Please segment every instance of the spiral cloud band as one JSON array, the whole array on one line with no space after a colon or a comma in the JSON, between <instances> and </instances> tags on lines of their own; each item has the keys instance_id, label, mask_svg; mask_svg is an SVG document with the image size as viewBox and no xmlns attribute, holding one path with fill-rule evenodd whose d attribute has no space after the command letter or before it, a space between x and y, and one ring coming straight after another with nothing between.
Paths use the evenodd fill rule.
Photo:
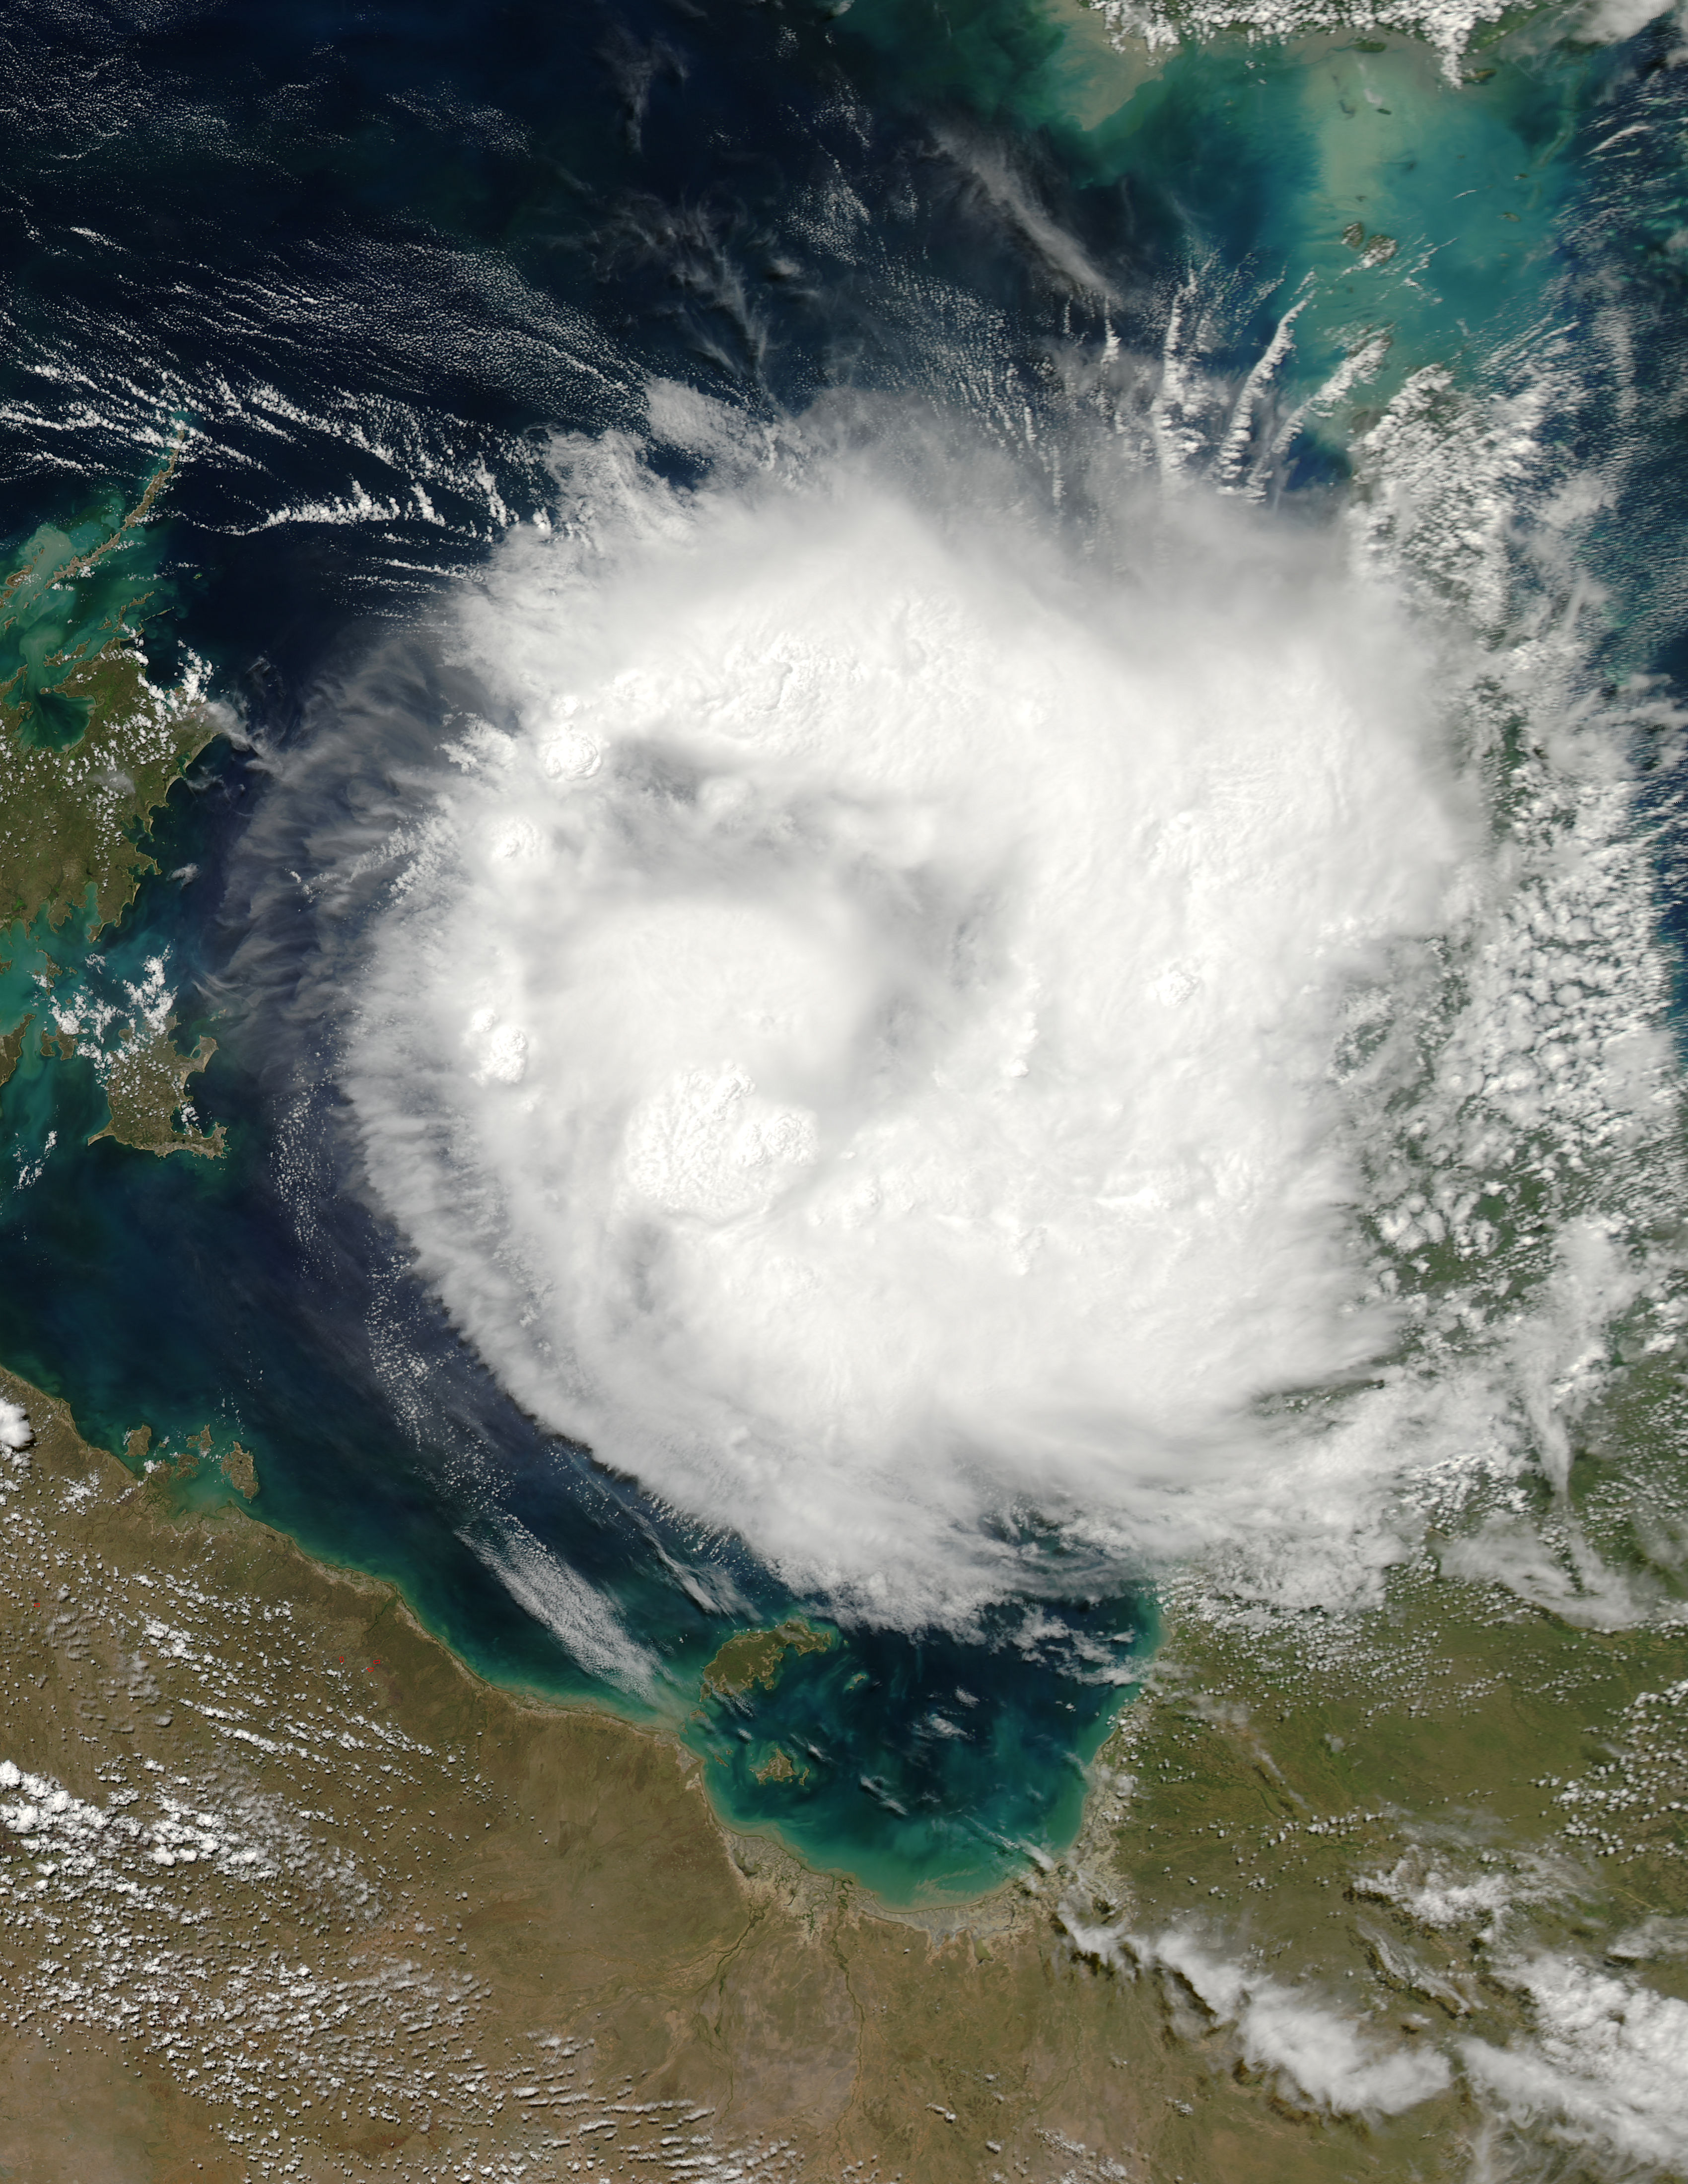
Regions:
<instances>
[{"instance_id":1,"label":"spiral cloud band","mask_svg":"<svg viewBox=\"0 0 1688 2184\"><path fill-rule=\"evenodd\" d=\"M843 457L780 478L741 468L703 489L671 486L613 439L580 451L592 522L510 546L470 622L483 676L508 710L461 732L417 852L374 935L346 1078L374 1188L461 1328L520 1402L680 1509L737 1532L796 1585L888 1620L963 1614L1070 1518L1128 1558L1189 1545L1213 1504L1273 1461L1262 1400L1347 1373L1390 1341L1390 1320L1362 1297L1346 1126L1330 1058L1356 987L1435 926L1468 841L1465 807L1411 649L1389 613L1318 543L1220 506L1137 509L1150 551L1076 554L1043 518L980 521L953 474L949 508Z\"/></svg>"}]
</instances>

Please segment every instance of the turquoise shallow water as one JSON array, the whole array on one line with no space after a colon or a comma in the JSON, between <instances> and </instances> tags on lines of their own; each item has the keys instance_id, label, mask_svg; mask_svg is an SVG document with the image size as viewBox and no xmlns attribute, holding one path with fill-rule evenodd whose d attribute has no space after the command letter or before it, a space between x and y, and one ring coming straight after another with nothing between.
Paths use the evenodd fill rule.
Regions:
<instances>
[{"instance_id":1,"label":"turquoise shallow water","mask_svg":"<svg viewBox=\"0 0 1688 2184\"><path fill-rule=\"evenodd\" d=\"M1289 45L1232 39L1150 53L1104 52L1095 31L1032 31L1039 12L981 5L962 11L962 26L945 38L923 8L893 0L858 0L848 25L880 58L889 94L945 99L1012 122L1039 155L1057 159L1073 209L1153 248L1162 280L1174 268L1212 270L1237 300L1224 331L1234 354L1257 356L1276 318L1305 295L1290 371L1299 393L1311 394L1366 333L1386 335L1390 359L1368 387L1372 403L1388 398L1407 373L1433 364L1475 376L1490 372L1507 344L1534 326L1579 237L1579 201L1589 187L1583 155L1602 133L1601 110L1621 64L1607 51L1513 44L1474 57L1466 81L1455 82L1428 46L1401 37L1315 36ZM1344 408L1324 437L1334 449L1345 443L1352 421ZM1382 235L1396 248L1371 265L1363 244ZM1129 279L1119 284L1124 317L1136 301Z\"/></svg>"},{"instance_id":2,"label":"turquoise shallow water","mask_svg":"<svg viewBox=\"0 0 1688 2184\"><path fill-rule=\"evenodd\" d=\"M1678 664L1683 420L1657 399L1680 356L1678 90L1652 30L1622 50L1504 42L1461 84L1407 40L1217 44L1115 56L1091 26L1018 6L889 5L707 21L622 8L613 36L572 16L515 11L498 31L445 0L365 10L355 33L315 11L228 8L199 43L162 31L134 49L159 111L214 111L225 131L159 131L142 166L83 142L72 105L12 115L6 178L52 247L14 226L0 525L14 544L146 475L144 436L185 412L200 433L157 532L159 626L204 653L261 748L210 753L160 827L159 878L92 958L72 930L11 939L0 1029L27 1012L47 965L115 1000L162 956L185 1019L221 1041L200 1106L231 1131L226 1162L159 1162L88 1137L104 1113L92 1065L27 1057L0 1098L0 1156L15 1178L0 1212L0 1355L72 1401L86 1433L114 1446L142 1422L175 1445L203 1426L255 1451L264 1486L255 1512L321 1554L388 1576L482 1674L670 1724L700 1752L720 1810L899 1900L978 1891L1075 1834L1088 1762L1113 1713L1154 1634L1149 1599L1052 1550L1043 1635L1014 1602L969 1635L850 1631L739 1706L699 1698L701 1669L728 1635L805 1608L735 1543L678 1518L523 1418L466 1352L334 1163L331 1090L309 1067L316 1031L287 1001L314 941L306 911L273 927L253 984L248 828L270 794L269 755L304 748L336 684L484 558L505 520L541 504L546 434L637 424L645 378L673 376L766 418L842 385L924 393L964 409L989 378L1059 408L1049 365L1119 340L1155 354L1194 274L1202 307L1183 322L1192 365L1240 387L1294 308L1293 338L1246 448L1290 521L1342 491L1352 438L1415 371L1444 369L1456 385L1521 383L1550 352L1585 378L1590 460L1643 415L1654 451L1599 517L1594 558L1613 593L1612 671ZM600 1590L662 1672L645 1697L605 1682L510 1595L474 1549L510 1517ZM421 665L404 699L421 735L449 710ZM1275 422L1306 402L1303 432L1276 468L1266 460ZM1627 299L1627 361L1599 328L1615 283ZM70 54L77 33L27 15L20 30ZM866 214L856 230L820 214L844 188ZM981 185L992 159L1021 195ZM99 64L92 19L76 67ZM767 1774L777 1747L802 1774Z\"/></svg>"}]
</instances>

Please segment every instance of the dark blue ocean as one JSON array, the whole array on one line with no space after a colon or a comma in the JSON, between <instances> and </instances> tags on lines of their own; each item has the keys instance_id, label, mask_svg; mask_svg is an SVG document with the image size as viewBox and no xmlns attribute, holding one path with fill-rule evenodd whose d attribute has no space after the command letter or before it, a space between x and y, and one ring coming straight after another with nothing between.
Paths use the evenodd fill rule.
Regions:
<instances>
[{"instance_id":1,"label":"dark blue ocean","mask_svg":"<svg viewBox=\"0 0 1688 2184\"><path fill-rule=\"evenodd\" d=\"M229 1135L220 1163L82 1144L105 1113L91 1065L25 1058L0 1107L0 1359L71 1401L84 1434L115 1448L139 1424L176 1445L206 1425L257 1457L259 1517L320 1554L392 1579L427 1624L485 1676L642 1713L588 1675L473 1552L475 1528L496 1505L604 1591L672 1674L666 1718L704 1751L721 1811L896 1897L973 1892L1076 1831L1087 1763L1129 1685L1093 1669L1153 1649L1155 1605L1050 1543L1037 1627L1009 1602L970 1636L848 1630L743 1709L697 1702L700 1669L732 1630L805 1610L739 1546L680 1519L515 1409L409 1272L404 1249L337 1167L333 1084L311 1071L313 1025L286 998L315 943L307 905L254 933L247 848L280 768L374 659L412 676L415 718L446 717L425 649L405 649L506 530L549 503L553 435L638 428L645 382L668 377L767 419L847 388L1031 413L1063 400L1061 359L1111 340L1156 354L1192 264L1223 274L1203 368L1240 379L1311 276L1283 401L1326 382L1368 313L1392 343L1368 404L1431 364L1471 384L1503 382L1515 347L1551 318L1590 392L1568 425L1594 461L1614 435L1645 428L1652 454L1597 522L1591 562L1612 596L1606 676L1680 671L1688 418L1681 396L1687 86L1665 23L1601 47L1511 36L1454 81L1404 39L1183 44L1148 69L1111 53L1096 18L1013 0L482 5L40 4L14 0L0 21L0 537L10 546L144 481L175 419L195 436L164 506L147 641L157 671L198 654L243 725L198 761L157 830L159 872L86 974L114 988L162 954L182 1000L181 1037L219 1039L196 1101ZM1318 510L1344 489L1352 416L1333 410L1273 471L1272 495ZM1345 227L1396 240L1401 279L1365 288ZM759 1782L752 1759L776 1739L813 1753L805 1783ZM1630 332L1622 385L1599 326L1618 294ZM707 1565L730 1612L711 1613L676 1570ZM1680 901L1665 829L1658 883L1668 920ZM1072 251L1106 276L1108 301L1071 276Z\"/></svg>"}]
</instances>

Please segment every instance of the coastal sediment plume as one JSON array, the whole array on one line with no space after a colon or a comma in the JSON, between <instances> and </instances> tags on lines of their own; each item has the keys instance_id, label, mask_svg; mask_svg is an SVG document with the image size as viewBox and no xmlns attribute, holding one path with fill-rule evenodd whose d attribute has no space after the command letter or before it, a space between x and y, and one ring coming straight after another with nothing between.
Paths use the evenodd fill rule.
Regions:
<instances>
[{"instance_id":1,"label":"coastal sediment plume","mask_svg":"<svg viewBox=\"0 0 1688 2184\"><path fill-rule=\"evenodd\" d=\"M773 465L720 460L700 487L668 482L616 434L563 450L575 522L510 543L466 616L467 640L490 692L485 718L457 725L401 882L369 939L344 1073L373 1187L460 1327L519 1401L674 1506L735 1530L788 1579L867 1618L917 1624L1025 1582L1049 1522L1117 1560L1189 1548L1233 1520L1284 1457L1262 1399L1346 1374L1389 1346L1395 1323L1356 1249L1354 1126L1331 1067L1354 998L1439 929L1477 833L1426 663L1384 588L1352 579L1329 539L1200 493L1171 499L1096 463L1089 526L1019 505L999 463L928 450L919 477L859 451Z\"/></svg>"}]
</instances>

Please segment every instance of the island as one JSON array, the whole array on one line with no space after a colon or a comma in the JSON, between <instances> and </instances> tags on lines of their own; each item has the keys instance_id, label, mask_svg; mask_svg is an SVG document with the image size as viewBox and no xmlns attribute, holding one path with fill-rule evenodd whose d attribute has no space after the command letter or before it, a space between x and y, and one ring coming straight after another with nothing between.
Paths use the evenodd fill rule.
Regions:
<instances>
[{"instance_id":1,"label":"island","mask_svg":"<svg viewBox=\"0 0 1688 2184\"><path fill-rule=\"evenodd\" d=\"M721 1646L702 1672L701 1685L707 1695L728 1699L740 1698L757 1686L772 1691L777 1683L788 1653L826 1652L838 1643L835 1631L816 1628L801 1618L793 1617L771 1630L752 1630L735 1635Z\"/></svg>"},{"instance_id":2,"label":"island","mask_svg":"<svg viewBox=\"0 0 1688 2184\"><path fill-rule=\"evenodd\" d=\"M179 421L132 507L114 501L74 522L42 524L14 556L0 585L0 914L8 915L8 961L51 940L36 983L55 989L66 969L59 956L88 950L120 922L156 863L148 845L148 829L187 766L231 726L227 710L208 697L204 664L191 658L171 683L153 681L143 640L160 584L151 521L187 446L187 426ZM186 1082L206 1066L215 1043L203 1039L189 1056L175 1048L173 1021L159 1022L145 1009L103 1045L81 1037L74 1012L42 1037L41 1054L63 1059L80 1051L94 1059L107 1089L111 1118L97 1134L154 1153L220 1153L223 1133L203 1130L184 1108ZM0 1037L0 1084L9 1079L21 1061L34 1008Z\"/></svg>"}]
</instances>

